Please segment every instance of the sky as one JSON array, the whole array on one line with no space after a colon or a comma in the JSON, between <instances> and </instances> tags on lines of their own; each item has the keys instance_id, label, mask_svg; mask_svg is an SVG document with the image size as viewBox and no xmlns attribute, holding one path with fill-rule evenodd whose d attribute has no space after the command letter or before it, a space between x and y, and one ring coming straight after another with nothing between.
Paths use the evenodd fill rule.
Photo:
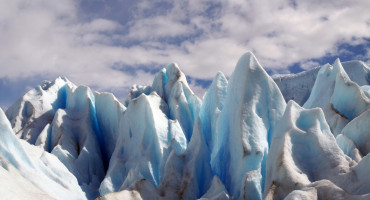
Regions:
<instances>
[{"instance_id":1,"label":"sky","mask_svg":"<svg viewBox=\"0 0 370 200\"><path fill-rule=\"evenodd\" d=\"M240 56L247 51L252 51L268 73L295 73L327 63L333 63L338 56L342 61L359 60L370 63L370 0L312 0L308 1L280 0L271 1L263 0L174 0L31 0L0 0L0 107L6 109L26 92L39 84L44 80L53 80L59 76L64 76L77 85L88 85L94 90L111 92L123 100L132 84L150 85L156 72L170 63L175 62L186 75L193 91L201 97L218 71L222 71L226 76L230 76Z\"/></svg>"}]
</instances>

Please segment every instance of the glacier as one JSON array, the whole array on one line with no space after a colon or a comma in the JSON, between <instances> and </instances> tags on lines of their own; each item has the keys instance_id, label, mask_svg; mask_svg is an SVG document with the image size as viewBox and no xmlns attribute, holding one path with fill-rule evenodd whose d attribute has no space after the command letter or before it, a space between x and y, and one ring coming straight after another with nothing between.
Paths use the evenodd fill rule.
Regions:
<instances>
[{"instance_id":1,"label":"glacier","mask_svg":"<svg viewBox=\"0 0 370 200\"><path fill-rule=\"evenodd\" d=\"M45 81L29 91L5 111L0 110L0 195L5 199L203 199L370 199L370 122L370 68L362 61L341 62L338 58L333 64L327 64L296 74L269 76L251 51L242 55L229 79L221 72L217 73L202 99L196 96L189 86L185 75L175 62L166 66L156 74L151 85L133 85L124 100L120 101L111 93L93 91L88 86L77 86L65 77L59 77L53 81Z\"/></svg>"}]
</instances>

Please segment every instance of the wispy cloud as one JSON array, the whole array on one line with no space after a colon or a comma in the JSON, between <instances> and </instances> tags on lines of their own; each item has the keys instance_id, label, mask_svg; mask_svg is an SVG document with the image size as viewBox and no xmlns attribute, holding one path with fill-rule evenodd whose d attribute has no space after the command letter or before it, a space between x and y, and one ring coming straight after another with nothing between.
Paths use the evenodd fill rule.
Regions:
<instances>
[{"instance_id":1,"label":"wispy cloud","mask_svg":"<svg viewBox=\"0 0 370 200\"><path fill-rule=\"evenodd\" d=\"M344 1L299 1L289 0L267 1L238 0L226 1L217 0L201 1L192 0L176 1L151 1L147 0L133 1L112 1L103 3L99 1L47 0L37 0L31 1L19 0L3 1L0 7L0 78L5 78L9 80L24 79L35 76L49 78L54 78L59 75L64 75L77 84L86 84L100 90L114 90L114 88L127 88L134 83L149 84L154 74L149 70L143 70L142 66L162 66L171 62L177 62L185 73L197 78L210 79L220 70L229 76L239 56L248 50L252 50L263 65L271 71L288 71L287 66L299 63L304 70L319 64L319 59L327 55L339 56L344 55L346 50L339 48L342 43L354 46L361 44L365 52L360 57L365 61L369 60L370 39L370 16L368 12L370 2L366 0ZM130 73L116 66L128 66L133 70L137 69L139 73Z\"/></svg>"}]
</instances>

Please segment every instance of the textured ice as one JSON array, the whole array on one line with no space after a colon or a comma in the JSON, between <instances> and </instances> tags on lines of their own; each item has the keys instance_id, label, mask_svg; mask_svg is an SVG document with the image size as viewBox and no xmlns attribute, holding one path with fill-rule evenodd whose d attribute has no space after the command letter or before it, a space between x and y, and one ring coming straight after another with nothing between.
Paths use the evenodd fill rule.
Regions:
<instances>
[{"instance_id":1,"label":"textured ice","mask_svg":"<svg viewBox=\"0 0 370 200\"><path fill-rule=\"evenodd\" d=\"M306 189L314 187L318 190L318 199L330 199L324 193L330 193L334 190L346 191L329 197L331 199L344 198L346 194L357 195L363 195L370 192L370 187L367 185L369 181L365 176L359 176L365 170L364 167L370 157L362 160L358 164L346 156L336 143L335 139L326 121L322 109L316 108L307 110L301 107L291 100L287 106L285 113L275 130L269 154L267 158L267 162L266 181L264 195L264 199L279 199L283 198L293 191L298 190L306 191L304 194L308 195ZM303 192L295 192L298 194L290 194L295 197Z\"/></svg>"},{"instance_id":2,"label":"textured ice","mask_svg":"<svg viewBox=\"0 0 370 200\"><path fill-rule=\"evenodd\" d=\"M52 82L46 82L28 92L17 102L7 110L7 115L17 136L25 140L31 144L41 147L42 149L55 155L64 165L77 179L79 184L85 193L87 198L93 198L99 195L97 190L105 175L105 167L107 167L111 153L111 145L106 144L116 141L115 130L113 124L117 124L115 118L119 116L119 112L125 108L114 101L115 97L104 97L104 94L96 93L97 99L96 103L94 93L87 87L83 86L78 87L64 78L58 78ZM108 109L110 104L118 113L115 117L114 112L102 112L101 109Z\"/></svg>"},{"instance_id":3,"label":"textured ice","mask_svg":"<svg viewBox=\"0 0 370 200\"><path fill-rule=\"evenodd\" d=\"M303 105L307 100L310 95L311 91L316 79L318 71L320 70L320 67L317 67L310 70L302 72L295 74L276 74L272 76L273 80L275 81L282 93L286 102L290 100L292 100L296 101L299 105Z\"/></svg>"},{"instance_id":4,"label":"textured ice","mask_svg":"<svg viewBox=\"0 0 370 200\"><path fill-rule=\"evenodd\" d=\"M341 62L337 59L333 65L328 64L294 75L275 75L273 79L266 73L253 54L249 52L242 56L229 80L221 72L217 73L202 102L191 90L184 75L176 64L169 64L156 74L152 86L133 85L122 104L112 94L95 92L85 86L76 86L65 78L58 78L52 82L46 81L28 92L6 111L6 116L0 109L0 196L6 199L207 199L370 199L370 178L369 174L370 156L370 122L370 71L368 66L360 61ZM291 101L286 105L286 100L294 99L297 103Z\"/></svg>"},{"instance_id":5,"label":"textured ice","mask_svg":"<svg viewBox=\"0 0 370 200\"><path fill-rule=\"evenodd\" d=\"M152 87L155 92L168 104L169 108L169 118L174 120L178 120L188 141L190 141L194 123L198 115L201 104L201 100L196 96L194 94L188 85L185 75L181 71L177 65L178 64L169 64L158 73L156 75L153 82Z\"/></svg>"},{"instance_id":6,"label":"textured ice","mask_svg":"<svg viewBox=\"0 0 370 200\"><path fill-rule=\"evenodd\" d=\"M346 117L347 119L351 121L365 111L370 108L370 101L359 86L354 82L340 75L336 76L336 82L332 97L330 101L334 108L335 109Z\"/></svg>"},{"instance_id":7,"label":"textured ice","mask_svg":"<svg viewBox=\"0 0 370 200\"><path fill-rule=\"evenodd\" d=\"M297 74L277 74L272 76L273 80L277 83L286 101L292 100L296 101L299 105L303 105L307 100L310 95L312 88L314 85L318 72L321 68L326 67L325 66L316 67L307 71L302 72ZM355 60L353 61L342 62L342 65L345 71L348 75L350 79L356 83L361 86L366 86L370 84L370 69L364 62Z\"/></svg>"},{"instance_id":8,"label":"textured ice","mask_svg":"<svg viewBox=\"0 0 370 200\"><path fill-rule=\"evenodd\" d=\"M270 139L275 125L282 115L285 109L285 102L281 93L274 81L268 76L252 53L248 52L241 57L236 66L235 70L230 78L223 108L218 119L214 143L211 156L211 167L224 183L231 196L235 198L246 198L261 199L264 182L265 160L268 153Z\"/></svg>"},{"instance_id":9,"label":"textured ice","mask_svg":"<svg viewBox=\"0 0 370 200\"><path fill-rule=\"evenodd\" d=\"M216 128L218 118L223 108L226 95L228 82L226 78L222 72L218 72L208 90L205 94L203 98L203 102L200 110L199 117L201 121L203 130L201 131L205 136L205 141L209 150L212 150L214 146L214 137L216 133Z\"/></svg>"},{"instance_id":10,"label":"textured ice","mask_svg":"<svg viewBox=\"0 0 370 200\"><path fill-rule=\"evenodd\" d=\"M62 163L75 175L79 183L90 199L98 195L96 191L105 175L104 162L102 153L101 142L103 141L99 125L97 121L94 96L91 90L83 85L76 88L67 89L66 108L64 109L58 109L51 124L50 133L47 146L49 147L48 151L57 156Z\"/></svg>"},{"instance_id":11,"label":"textured ice","mask_svg":"<svg viewBox=\"0 0 370 200\"><path fill-rule=\"evenodd\" d=\"M324 107L329 103L330 103L330 99L333 94L335 86L336 86L336 77L339 76L339 79L344 79L349 80L348 76L344 70L338 58L333 65L327 64L325 65L319 70L316 81L314 85L310 96L307 101L304 105L305 108Z\"/></svg>"},{"instance_id":12,"label":"textured ice","mask_svg":"<svg viewBox=\"0 0 370 200\"><path fill-rule=\"evenodd\" d=\"M166 199L196 199L206 192L210 185L211 184L212 174L210 163L210 155L205 138L202 132L202 125L198 117L195 124L191 140L186 151L182 154L172 151L164 168L164 180L158 189L162 197ZM181 188L178 190L175 188Z\"/></svg>"},{"instance_id":13,"label":"textured ice","mask_svg":"<svg viewBox=\"0 0 370 200\"><path fill-rule=\"evenodd\" d=\"M0 194L3 199L30 199L31 197L34 199L54 199L49 195L40 189L36 186L29 180L22 176L20 172L11 164L7 160L0 156L0 180L1 178L0 187ZM18 190L22 187L22 191Z\"/></svg>"},{"instance_id":14,"label":"textured ice","mask_svg":"<svg viewBox=\"0 0 370 200\"><path fill-rule=\"evenodd\" d=\"M46 152L39 148L29 144L24 141L18 139L15 135L7 118L2 110L0 108L0 168L1 184L0 194L2 198L7 199L31 198L34 199L86 199L85 195L78 184L76 179L56 157ZM21 190L18 189L23 186L26 188Z\"/></svg>"},{"instance_id":15,"label":"textured ice","mask_svg":"<svg viewBox=\"0 0 370 200\"><path fill-rule=\"evenodd\" d=\"M369 109L363 113L350 122L342 131L336 138L338 144L345 154L349 156L354 160L358 162L362 159L363 156L367 155L370 151L370 109Z\"/></svg>"},{"instance_id":16,"label":"textured ice","mask_svg":"<svg viewBox=\"0 0 370 200\"><path fill-rule=\"evenodd\" d=\"M118 138L119 126L120 121L126 108L126 107L119 102L114 96L113 94L109 93L103 93L95 92L94 95L95 99L96 119L98 123L99 129L100 127L101 136L99 139L102 150L103 155L104 163L108 164L111 157L115 148L115 144Z\"/></svg>"},{"instance_id":17,"label":"textured ice","mask_svg":"<svg viewBox=\"0 0 370 200\"><path fill-rule=\"evenodd\" d=\"M26 140L31 144L35 144L38 136L45 126L52 121L54 115L58 108L65 108L66 104L66 87L74 87L74 84L70 82L65 78L58 77L55 81L51 82L46 81L28 92L7 110L6 114L12 125L14 131L19 138Z\"/></svg>"},{"instance_id":18,"label":"textured ice","mask_svg":"<svg viewBox=\"0 0 370 200\"><path fill-rule=\"evenodd\" d=\"M207 191L200 199L203 200L209 199L210 200L226 200L230 199L225 187L221 181L217 176L214 176L212 180L210 188Z\"/></svg>"},{"instance_id":19,"label":"textured ice","mask_svg":"<svg viewBox=\"0 0 370 200\"><path fill-rule=\"evenodd\" d=\"M343 68L341 63L338 58L332 66L328 64L322 67L318 73L316 81L309 98L303 107L308 108L321 107L324 111L325 117L334 135L338 135L346 125L350 121L368 109L370 102L366 95L359 85L351 80Z\"/></svg>"},{"instance_id":20,"label":"textured ice","mask_svg":"<svg viewBox=\"0 0 370 200\"><path fill-rule=\"evenodd\" d=\"M128 186L135 181L142 177L148 180L155 186L159 185L163 176L164 170L164 166L169 153L172 149L178 153L184 152L187 144L186 139L178 122L167 118L168 108L167 104L154 92L149 95L142 94L138 97L130 101L121 121L119 131L119 137L116 143L114 152L110 161L108 170L105 178L100 187L100 193L104 194L117 191L122 188L122 184L128 179L129 183L124 184ZM134 170L135 176L130 175L129 170Z\"/></svg>"},{"instance_id":21,"label":"textured ice","mask_svg":"<svg viewBox=\"0 0 370 200\"><path fill-rule=\"evenodd\" d=\"M123 200L121 199L128 200L134 200L149 199L154 200L159 199L159 196L155 188L150 182L145 179L140 179L134 183L124 190L121 190L117 192L114 192L103 195L97 199L102 200Z\"/></svg>"}]
</instances>

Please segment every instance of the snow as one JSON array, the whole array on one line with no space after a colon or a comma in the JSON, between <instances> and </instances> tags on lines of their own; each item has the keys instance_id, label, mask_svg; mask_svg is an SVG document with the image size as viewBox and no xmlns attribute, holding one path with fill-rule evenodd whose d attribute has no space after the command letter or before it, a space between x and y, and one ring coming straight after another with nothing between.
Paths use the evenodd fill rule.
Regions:
<instances>
[{"instance_id":1,"label":"snow","mask_svg":"<svg viewBox=\"0 0 370 200\"><path fill-rule=\"evenodd\" d=\"M125 100L121 103L110 93L92 91L89 87L75 85L62 76L51 82L47 81L29 91L6 111L6 116L0 108L0 196L7 199L208 199L370 199L369 167L370 163L370 129L369 125L370 111L370 71L368 66L360 61L341 62L338 58L332 65L328 64L294 75L276 75L271 78L265 71L251 52L247 52L239 60L229 81L221 71L216 74L211 85L201 100L191 90L184 74L176 63L169 64L157 73L151 86L134 85Z\"/></svg>"}]
</instances>

